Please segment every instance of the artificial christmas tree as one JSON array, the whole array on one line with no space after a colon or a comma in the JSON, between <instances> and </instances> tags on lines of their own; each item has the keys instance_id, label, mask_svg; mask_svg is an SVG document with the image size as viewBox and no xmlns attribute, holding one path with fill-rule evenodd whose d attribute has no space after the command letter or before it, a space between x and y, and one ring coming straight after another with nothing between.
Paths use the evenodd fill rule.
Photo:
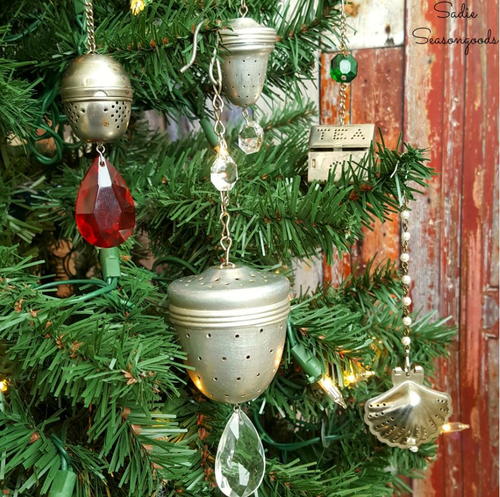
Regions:
<instances>
[{"instance_id":1,"label":"artificial christmas tree","mask_svg":"<svg viewBox=\"0 0 500 497\"><path fill-rule=\"evenodd\" d=\"M136 202L137 230L119 247L97 250L79 236L74 220L76 191L96 152L71 133L57 92L64 71L86 47L84 3L80 1L27 1L3 6L0 16L1 156L0 185L0 372L0 485L6 495L34 496L72 492L76 496L221 496L214 473L217 445L233 407L206 399L188 380L186 357L168 319L168 285L180 277L199 274L225 259L219 243L219 194L209 181L215 156L208 144L220 151L221 128L211 126L213 88L209 68L219 33L235 16L241 2L134 2L132 13L124 0L95 2L96 53L108 54L122 64L129 76L135 96L127 135L107 147L110 162L119 168ZM426 466L435 453L435 445L426 444L416 454L383 445L371 436L363 420L365 401L389 387L389 374L404 352L398 302L404 290L391 263L356 271L337 288L326 287L293 298L283 357L270 386L257 399L240 406L257 429L266 453L266 468L258 496L383 497L405 487L400 475L411 475ZM292 259L313 256L320 248L329 260L348 250L375 218L383 220L400 209L398 198L412 199L431 174L423 150L404 144L392 151L379 142L355 167L347 162L341 173L323 183L307 183L308 134L315 107L301 98L303 82L312 77L316 50L333 41L340 23L339 2L299 0L294 7L258 0L248 4L257 23L276 29L279 39L270 57L264 94L276 102L270 114L255 113L265 133L261 150L248 156L236 147L241 120L231 120L225 139L239 168L226 213L231 218L231 261L293 278L289 271ZM427 315L413 316L414 360L431 373L433 359L443 355L454 332ZM176 140L149 128L143 112L152 109L173 123L184 116L202 128ZM57 264L50 248L61 242L72 248L64 264L69 280L54 279ZM193 31L201 23L198 52L190 69L180 72L193 50ZM63 284L72 285L74 294L62 299L52 292Z\"/></svg>"}]
</instances>

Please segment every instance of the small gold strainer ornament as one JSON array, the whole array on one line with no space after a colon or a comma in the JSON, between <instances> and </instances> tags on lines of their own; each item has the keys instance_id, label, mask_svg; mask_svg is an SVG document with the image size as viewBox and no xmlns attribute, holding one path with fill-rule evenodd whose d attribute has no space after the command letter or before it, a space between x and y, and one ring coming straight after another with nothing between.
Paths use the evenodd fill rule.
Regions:
<instances>
[{"instance_id":1,"label":"small gold strainer ornament","mask_svg":"<svg viewBox=\"0 0 500 497\"><path fill-rule=\"evenodd\" d=\"M126 132L130 119L132 100L132 88L128 75L120 63L110 56L96 53L96 48L94 28L93 6L91 0L86 0L85 5L87 36L87 53L76 58L71 62L63 77L61 85L61 95L66 115L75 135L84 141L101 143L116 140Z\"/></svg>"},{"instance_id":2,"label":"small gold strainer ornament","mask_svg":"<svg viewBox=\"0 0 500 497\"><path fill-rule=\"evenodd\" d=\"M387 391L367 401L365 405L365 420L371 432L382 442L390 446L406 449L417 452L420 445L433 440L438 437L443 427L452 413L451 399L448 394L430 388L424 385L424 371L421 366L411 366L410 355L411 340L410 336L412 320L410 314L411 299L409 295L411 279L408 273L409 251L408 243L411 235L408 230L408 222L410 214L405 201L401 214L401 247L400 264L404 294L402 299L404 335L402 341L405 351L405 368L395 368L392 373L393 387Z\"/></svg>"}]
</instances>

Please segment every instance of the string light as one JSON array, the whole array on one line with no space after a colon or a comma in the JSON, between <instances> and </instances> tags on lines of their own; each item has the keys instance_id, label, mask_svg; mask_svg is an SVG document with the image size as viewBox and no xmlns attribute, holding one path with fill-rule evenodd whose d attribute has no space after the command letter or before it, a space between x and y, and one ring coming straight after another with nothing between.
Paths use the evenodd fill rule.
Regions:
<instances>
[{"instance_id":1,"label":"string light","mask_svg":"<svg viewBox=\"0 0 500 497\"><path fill-rule=\"evenodd\" d=\"M332 379L328 375L323 375L317 383L321 387L331 400L338 404L344 408L347 408L347 405L343 397L341 392L337 386Z\"/></svg>"},{"instance_id":2,"label":"string light","mask_svg":"<svg viewBox=\"0 0 500 497\"><path fill-rule=\"evenodd\" d=\"M8 388L8 381L4 379L0 380L0 392L3 393L7 392Z\"/></svg>"},{"instance_id":3,"label":"string light","mask_svg":"<svg viewBox=\"0 0 500 497\"><path fill-rule=\"evenodd\" d=\"M302 344L298 343L297 339L290 323L288 326L288 334L291 346L291 353L302 368L309 382L319 385L331 400L346 409L347 406L340 390L330 376L326 373L323 365L314 354L304 348Z\"/></svg>"},{"instance_id":4,"label":"string light","mask_svg":"<svg viewBox=\"0 0 500 497\"><path fill-rule=\"evenodd\" d=\"M343 372L343 382L345 386L349 386L354 385L362 381L367 379L375 374L374 371L366 370L360 363L356 362L350 365L349 369Z\"/></svg>"},{"instance_id":5,"label":"string light","mask_svg":"<svg viewBox=\"0 0 500 497\"><path fill-rule=\"evenodd\" d=\"M458 432L466 430L470 428L470 425L464 423L458 422L449 422L444 424L441 428L441 432L445 434L447 433L451 433Z\"/></svg>"}]
</instances>

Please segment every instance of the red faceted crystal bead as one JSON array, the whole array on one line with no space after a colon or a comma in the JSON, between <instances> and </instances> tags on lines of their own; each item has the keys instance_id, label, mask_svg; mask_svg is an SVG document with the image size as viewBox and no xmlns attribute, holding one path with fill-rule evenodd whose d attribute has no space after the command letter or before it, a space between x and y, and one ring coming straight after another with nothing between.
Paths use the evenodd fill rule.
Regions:
<instances>
[{"instance_id":1,"label":"red faceted crystal bead","mask_svg":"<svg viewBox=\"0 0 500 497\"><path fill-rule=\"evenodd\" d=\"M110 162L106 160L104 165L99 165L99 156L92 163L80 186L76 202L76 222L79 232L88 243L103 248L108 248L120 245L133 233L135 225L135 210L134 201L128 188L123 178Z\"/></svg>"}]
</instances>

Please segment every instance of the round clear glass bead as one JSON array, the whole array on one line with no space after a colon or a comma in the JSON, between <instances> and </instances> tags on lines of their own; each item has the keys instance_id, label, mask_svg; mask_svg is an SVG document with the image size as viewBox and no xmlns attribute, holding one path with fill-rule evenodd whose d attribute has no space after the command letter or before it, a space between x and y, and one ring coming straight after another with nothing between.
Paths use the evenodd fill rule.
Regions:
<instances>
[{"instance_id":1,"label":"round clear glass bead","mask_svg":"<svg viewBox=\"0 0 500 497\"><path fill-rule=\"evenodd\" d=\"M261 147L263 142L264 132L263 128L255 121L246 121L243 125L239 133L238 138L238 144L241 150L247 154L251 154L255 153L259 151Z\"/></svg>"},{"instance_id":2,"label":"round clear glass bead","mask_svg":"<svg viewBox=\"0 0 500 497\"><path fill-rule=\"evenodd\" d=\"M238 169L235 162L228 153L223 151L218 154L211 168L211 181L217 190L222 191L230 191L234 186L238 178Z\"/></svg>"}]
</instances>

